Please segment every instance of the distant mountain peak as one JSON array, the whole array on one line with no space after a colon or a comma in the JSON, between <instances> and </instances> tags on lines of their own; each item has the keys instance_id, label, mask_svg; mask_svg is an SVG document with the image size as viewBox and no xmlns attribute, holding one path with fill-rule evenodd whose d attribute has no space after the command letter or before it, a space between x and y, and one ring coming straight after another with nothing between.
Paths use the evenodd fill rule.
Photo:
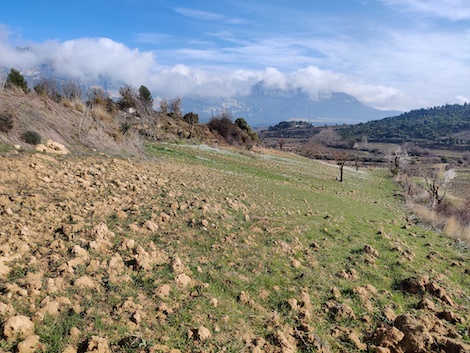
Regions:
<instances>
[{"instance_id":1,"label":"distant mountain peak","mask_svg":"<svg viewBox=\"0 0 470 353\"><path fill-rule=\"evenodd\" d=\"M244 117L253 126L270 126L289 119L308 120L317 125L343 123L356 123L379 119L400 114L398 111L381 111L363 104L354 97L343 92L324 91L314 97L299 88L282 89L269 87L262 81L252 86L250 95L227 98L212 98L208 99L200 98L183 98L183 110L192 111L199 114L202 121L207 120L223 111L228 111L235 117Z\"/></svg>"}]
</instances>

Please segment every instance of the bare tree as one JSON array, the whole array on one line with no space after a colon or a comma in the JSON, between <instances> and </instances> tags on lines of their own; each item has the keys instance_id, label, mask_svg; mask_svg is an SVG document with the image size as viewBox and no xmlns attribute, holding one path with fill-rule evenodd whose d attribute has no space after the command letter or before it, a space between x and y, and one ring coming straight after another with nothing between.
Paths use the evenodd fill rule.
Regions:
<instances>
[{"instance_id":1,"label":"bare tree","mask_svg":"<svg viewBox=\"0 0 470 353\"><path fill-rule=\"evenodd\" d=\"M439 177L439 172L435 169L433 169L428 177L425 177L427 188L427 192L429 193L432 204L432 207L441 204L445 197L447 192L446 188L451 181L455 178L456 174L454 169L449 169L445 171L443 177Z\"/></svg>"},{"instance_id":2,"label":"bare tree","mask_svg":"<svg viewBox=\"0 0 470 353\"><path fill-rule=\"evenodd\" d=\"M386 154L385 158L389 161L390 165L390 170L393 176L397 176L405 167L409 165L410 161L410 157L408 152L405 146L401 146Z\"/></svg>"},{"instance_id":3,"label":"bare tree","mask_svg":"<svg viewBox=\"0 0 470 353\"><path fill-rule=\"evenodd\" d=\"M333 157L336 161L339 167L340 171L340 175L339 179L336 179L340 182L343 182L344 167L346 163L346 162L349 158L349 154L344 152L338 152L333 154Z\"/></svg>"},{"instance_id":4,"label":"bare tree","mask_svg":"<svg viewBox=\"0 0 470 353\"><path fill-rule=\"evenodd\" d=\"M191 137L194 125L195 125L199 123L199 118L198 114L192 112L186 113L183 118L183 121L187 122L189 125L189 136L187 137L188 139Z\"/></svg>"},{"instance_id":5,"label":"bare tree","mask_svg":"<svg viewBox=\"0 0 470 353\"><path fill-rule=\"evenodd\" d=\"M43 77L39 81L34 87L34 91L39 94L41 95L45 95L52 99L56 101L60 101L60 95L57 82L56 79Z\"/></svg>"},{"instance_id":6,"label":"bare tree","mask_svg":"<svg viewBox=\"0 0 470 353\"><path fill-rule=\"evenodd\" d=\"M180 119L182 118L182 114L181 109L182 99L178 97L170 101L170 115L175 119Z\"/></svg>"},{"instance_id":7,"label":"bare tree","mask_svg":"<svg viewBox=\"0 0 470 353\"><path fill-rule=\"evenodd\" d=\"M332 127L327 127L329 128L322 129L318 134L314 135L312 139L316 142L321 144L325 146L333 146L336 141L340 140L340 136L338 134Z\"/></svg>"},{"instance_id":8,"label":"bare tree","mask_svg":"<svg viewBox=\"0 0 470 353\"><path fill-rule=\"evenodd\" d=\"M65 81L62 85L62 92L65 98L70 100L71 101L80 101L82 98L82 90L78 82L71 80L67 80L69 81Z\"/></svg>"},{"instance_id":9,"label":"bare tree","mask_svg":"<svg viewBox=\"0 0 470 353\"><path fill-rule=\"evenodd\" d=\"M109 98L109 93L105 91L103 87L99 86L93 86L89 87L86 93L87 100L89 104L93 105L94 104L100 104L104 106L105 106L107 101Z\"/></svg>"},{"instance_id":10,"label":"bare tree","mask_svg":"<svg viewBox=\"0 0 470 353\"><path fill-rule=\"evenodd\" d=\"M6 84L7 76L6 72L0 71L0 90L3 90L4 89Z\"/></svg>"},{"instance_id":11,"label":"bare tree","mask_svg":"<svg viewBox=\"0 0 470 353\"><path fill-rule=\"evenodd\" d=\"M169 109L169 104L167 99L166 98L162 98L159 103L159 113L161 113L163 115L168 115Z\"/></svg>"},{"instance_id":12,"label":"bare tree","mask_svg":"<svg viewBox=\"0 0 470 353\"><path fill-rule=\"evenodd\" d=\"M120 108L124 110L132 108L137 109L139 104L139 97L138 93L136 89L129 85L124 85L119 88L120 100L119 98L118 104Z\"/></svg>"}]
</instances>

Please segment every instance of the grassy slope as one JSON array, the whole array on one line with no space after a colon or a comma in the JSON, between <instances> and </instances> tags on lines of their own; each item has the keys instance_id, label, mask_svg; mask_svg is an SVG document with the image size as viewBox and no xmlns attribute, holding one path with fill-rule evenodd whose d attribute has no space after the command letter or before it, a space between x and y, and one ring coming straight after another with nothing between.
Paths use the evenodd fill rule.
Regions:
<instances>
[{"instance_id":1,"label":"grassy slope","mask_svg":"<svg viewBox=\"0 0 470 353\"><path fill-rule=\"evenodd\" d=\"M67 295L78 300L83 310L80 315L70 314L48 319L36 327L42 341L59 352L67 342L73 342L68 333L69 327L78 326L84 339L93 335L104 336L119 350L138 351L132 340L122 341L123 337L139 337L140 346L153 345L165 352L167 347L188 351L217 351L216 346L232 353L257 345L266 351L282 346L282 335L295 338L298 351L314 351L323 348L333 351L358 350L353 344L343 337L333 337L332 333L336 327L351 328L365 342L380 322L391 322L384 316L384 308L391 308L398 314L413 311L421 297L402 293L397 284L407 278L423 273L439 278L439 282L459 305L460 316L468 317L470 280L466 274L469 252L457 244L432 232L409 224L404 206L395 195L396 187L383 170L346 170L344 183L336 183L337 167L295 156L273 152L252 152L183 145L159 144L146 146L148 151L158 161L122 166L129 180L140 180L139 173L165 181L131 198L138 212L128 211L129 217L121 220L114 212L100 217L115 234L112 253L117 252L123 239L132 238L146 249L150 240L171 259L181 259L185 272L194 280L188 289L173 284L178 271L169 262L155 265L149 270L127 268L131 283L104 285L92 295L74 286L68 289ZM170 215L172 220L162 223L158 232L136 234L129 226L150 219L156 220L160 211ZM137 327L129 323L129 316L117 310L126 298L143 306L144 317ZM378 291L364 302L354 291L354 287L372 285ZM327 307L348 304L355 313L335 316ZM25 271L20 260L8 277L11 282L17 281ZM155 297L155 290L163 284L170 284L172 289L168 298ZM202 325L210 330L211 338L198 340L196 330ZM15 304L17 312L28 313L27 305L18 300ZM378 256L367 255L363 250L367 244L379 252ZM60 157L67 166L74 165L73 157ZM76 280L86 270L79 266L73 275ZM109 194L95 195L96 199L117 196L105 190ZM335 299L331 291L336 286L341 295ZM358 273L352 278L342 278L352 270ZM102 162L79 160L76 165ZM112 173L114 163L107 163L105 168ZM431 298L439 308L445 306L437 299ZM93 258L104 260L101 255L90 252ZM95 212L94 224L101 219Z\"/></svg>"},{"instance_id":2,"label":"grassy slope","mask_svg":"<svg viewBox=\"0 0 470 353\"><path fill-rule=\"evenodd\" d=\"M396 287L397 283L418 273L445 274L449 288L468 288L469 282L462 269L450 267L452 261L468 257L468 253L454 246L451 241L433 233L408 224L402 203L393 196L395 186L383 170L361 171L346 171L346 183L336 183L337 168L293 156L281 156L219 151L209 151L183 146L162 146L150 149L157 157L208 166L208 175L200 197L228 197L239 200L249 211L250 220L245 220L240 213L227 210L229 217L214 216L212 220L218 229L210 229L204 237L191 238L183 245L185 254L191 257L190 263L196 263L203 252L210 251L210 257L202 267L201 281L210 283L207 294L221 298L232 311L232 315L241 315L244 328L255 336L266 332L270 316L277 311L283 324L296 326L299 320L286 303L291 298L300 298L303 289L309 294L314 307L312 322L316 334L328 341L333 323L325 312L324 304L332 297L330 290L336 285L343 295L341 300L352 305L357 318L368 315L380 320L384 306L392 307L398 314L411 310L419 299L404 295ZM379 292L372 300L374 311L368 313L352 288L372 284ZM365 245L370 245L380 253L375 266L365 263L366 256L362 251ZM359 320L344 319L340 324L365 332L369 328ZM254 308L247 307L235 299L243 289L255 302ZM354 268L358 274L357 279L340 279L337 274ZM413 260L406 260L401 252L392 249L397 245L412 252ZM443 258L432 263L426 256L433 251L442 254ZM233 241L226 245L220 242L228 235L233 235ZM213 314L214 318L225 315L223 309ZM300 261L300 267L293 266L293 259ZM310 246L314 242L320 246L317 250ZM235 319L235 327L228 328L230 332L240 324ZM263 298L263 289L269 293L268 298ZM329 345L336 347L334 338Z\"/></svg>"}]
</instances>

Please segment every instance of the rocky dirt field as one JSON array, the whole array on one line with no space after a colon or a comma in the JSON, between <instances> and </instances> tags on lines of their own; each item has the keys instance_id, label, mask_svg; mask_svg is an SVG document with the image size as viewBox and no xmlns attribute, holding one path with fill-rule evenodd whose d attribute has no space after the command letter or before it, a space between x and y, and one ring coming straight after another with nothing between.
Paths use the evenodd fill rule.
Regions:
<instances>
[{"instance_id":1,"label":"rocky dirt field","mask_svg":"<svg viewBox=\"0 0 470 353\"><path fill-rule=\"evenodd\" d=\"M173 352L407 352L469 352L470 284L469 250L466 245L415 226L398 198L393 197L394 184L380 170L347 170L343 184L334 181L338 168L291 155L259 150L254 152L161 144L149 148L150 158L130 160L102 156L84 157L23 152L0 157L0 352Z\"/></svg>"}]
</instances>

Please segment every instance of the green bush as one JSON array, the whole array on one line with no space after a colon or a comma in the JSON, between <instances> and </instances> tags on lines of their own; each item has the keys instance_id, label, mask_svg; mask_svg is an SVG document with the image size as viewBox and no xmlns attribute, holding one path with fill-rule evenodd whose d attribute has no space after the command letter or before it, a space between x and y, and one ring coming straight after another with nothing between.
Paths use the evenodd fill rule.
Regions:
<instances>
[{"instance_id":1,"label":"green bush","mask_svg":"<svg viewBox=\"0 0 470 353\"><path fill-rule=\"evenodd\" d=\"M38 132L32 131L29 130L29 131L24 132L21 136L22 140L27 143L29 144L36 145L40 144L42 139L40 134Z\"/></svg>"},{"instance_id":2,"label":"green bush","mask_svg":"<svg viewBox=\"0 0 470 353\"><path fill-rule=\"evenodd\" d=\"M199 118L198 114L191 112L188 113L184 115L182 120L186 122L191 125L199 124Z\"/></svg>"},{"instance_id":3,"label":"green bush","mask_svg":"<svg viewBox=\"0 0 470 353\"><path fill-rule=\"evenodd\" d=\"M9 112L0 112L0 132L2 132L7 133L13 129L14 122L13 121L13 114Z\"/></svg>"},{"instance_id":4,"label":"green bush","mask_svg":"<svg viewBox=\"0 0 470 353\"><path fill-rule=\"evenodd\" d=\"M28 86L26 81L19 71L15 69L11 69L11 70L6 80L6 87L9 88L17 87L23 90L25 93L29 91Z\"/></svg>"},{"instance_id":5,"label":"green bush","mask_svg":"<svg viewBox=\"0 0 470 353\"><path fill-rule=\"evenodd\" d=\"M139 99L146 105L150 107L151 107L153 103L153 99L151 93L147 87L142 85L141 85L138 91L139 93Z\"/></svg>"}]
</instances>

